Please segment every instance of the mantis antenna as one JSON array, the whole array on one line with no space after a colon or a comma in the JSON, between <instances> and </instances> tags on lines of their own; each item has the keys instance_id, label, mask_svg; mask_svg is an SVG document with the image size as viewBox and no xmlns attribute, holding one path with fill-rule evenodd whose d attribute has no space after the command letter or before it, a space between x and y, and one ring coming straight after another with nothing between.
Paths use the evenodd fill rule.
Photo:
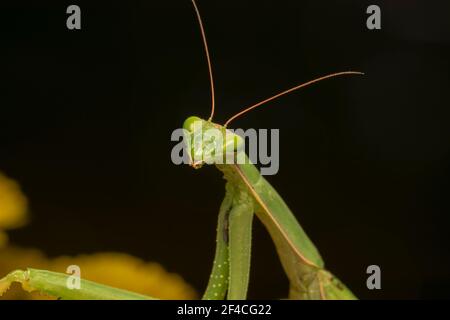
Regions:
<instances>
[{"instance_id":1,"label":"mantis antenna","mask_svg":"<svg viewBox=\"0 0 450 320\"><path fill-rule=\"evenodd\" d=\"M326 79L344 75L362 75L365 73L353 71L344 71L323 76L307 82L282 92L249 107L236 114L230 118L225 122L224 127L226 127L234 120L244 114L264 104L294 91L308 86Z\"/></svg>"},{"instance_id":2,"label":"mantis antenna","mask_svg":"<svg viewBox=\"0 0 450 320\"><path fill-rule=\"evenodd\" d=\"M213 118L215 110L215 98L214 81L213 77L212 66L209 52L206 35L204 29L201 16L197 6L195 0L191 0L195 10L197 18L200 28L205 51L207 60L209 73L211 90L211 113L208 121L211 121Z\"/></svg>"}]
</instances>

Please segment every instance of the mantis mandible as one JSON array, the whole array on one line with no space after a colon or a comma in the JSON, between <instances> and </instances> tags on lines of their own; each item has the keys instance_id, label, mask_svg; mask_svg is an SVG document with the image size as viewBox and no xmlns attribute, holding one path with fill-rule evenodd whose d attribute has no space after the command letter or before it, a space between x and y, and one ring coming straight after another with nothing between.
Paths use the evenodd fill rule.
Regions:
<instances>
[{"instance_id":1,"label":"mantis mandible","mask_svg":"<svg viewBox=\"0 0 450 320\"><path fill-rule=\"evenodd\" d=\"M228 132L227 126L238 117L268 102L287 94L320 81L337 76L363 74L360 72L348 71L331 74L313 80L284 91L247 108L228 119L223 126L212 121L215 110L214 82L210 55L202 20L195 0L191 0L195 10L200 28L208 65L211 90L211 114L207 121L195 116L186 119L182 127L189 136L195 136L199 130L217 129L226 134L223 142L224 154L229 145L233 146L232 151L235 157L242 157L246 160L244 164L227 164L215 163L210 154L204 151L210 150L215 141L206 141L200 146L195 145L189 146L191 154L201 154L202 161L191 161L191 166L197 169L206 163L214 163L219 170L223 172L226 183L226 193L219 212L216 241L216 253L210 279L202 299L246 299L249 281L251 248L252 222L254 213L263 223L275 244L281 262L290 284L289 299L356 299L353 293L339 280L324 268L324 263L318 251L281 197L248 159L243 149L238 146L243 142L240 136ZM82 279L80 289L69 289L67 285L70 275L43 270L29 269L25 271L17 270L12 272L0 281L0 295L7 290L12 282L19 282L25 290L40 292L63 299L151 299L153 298L106 286Z\"/></svg>"}]
</instances>

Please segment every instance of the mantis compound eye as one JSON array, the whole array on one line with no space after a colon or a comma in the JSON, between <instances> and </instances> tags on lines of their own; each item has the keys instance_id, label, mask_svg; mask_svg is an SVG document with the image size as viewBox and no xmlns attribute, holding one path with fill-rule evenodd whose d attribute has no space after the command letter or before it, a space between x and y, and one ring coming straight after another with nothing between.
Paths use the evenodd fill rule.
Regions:
<instances>
[{"instance_id":1,"label":"mantis compound eye","mask_svg":"<svg viewBox=\"0 0 450 320\"><path fill-rule=\"evenodd\" d=\"M196 116L191 116L186 119L183 124L183 128L190 132L191 133L194 131L195 125L198 121L198 123L202 123L204 120Z\"/></svg>"}]
</instances>

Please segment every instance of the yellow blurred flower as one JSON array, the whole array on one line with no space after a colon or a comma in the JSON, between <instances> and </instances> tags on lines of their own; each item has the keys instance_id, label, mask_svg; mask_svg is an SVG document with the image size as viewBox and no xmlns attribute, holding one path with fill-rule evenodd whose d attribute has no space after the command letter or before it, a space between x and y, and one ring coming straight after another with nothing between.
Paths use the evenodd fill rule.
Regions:
<instances>
[{"instance_id":1,"label":"yellow blurred flower","mask_svg":"<svg viewBox=\"0 0 450 320\"><path fill-rule=\"evenodd\" d=\"M4 246L7 242L7 235L2 231L6 229L16 228L25 224L27 211L27 200L21 191L18 184L4 175L0 173L0 247Z\"/></svg>"},{"instance_id":2,"label":"yellow blurred flower","mask_svg":"<svg viewBox=\"0 0 450 320\"><path fill-rule=\"evenodd\" d=\"M70 257L66 256L50 259L45 256L41 251L34 249L27 249L11 246L6 246L8 236L2 230L21 226L26 222L27 200L20 190L18 184L0 173L0 279L13 270L30 268L41 269L65 273L69 265L78 265L81 270L81 278L101 283L107 285L162 299L193 299L197 297L194 289L177 274L167 272L160 264L152 262L145 262L128 254L120 253L100 253ZM14 284L1 299L50 299L37 293L29 293L22 290L18 284Z\"/></svg>"}]
</instances>

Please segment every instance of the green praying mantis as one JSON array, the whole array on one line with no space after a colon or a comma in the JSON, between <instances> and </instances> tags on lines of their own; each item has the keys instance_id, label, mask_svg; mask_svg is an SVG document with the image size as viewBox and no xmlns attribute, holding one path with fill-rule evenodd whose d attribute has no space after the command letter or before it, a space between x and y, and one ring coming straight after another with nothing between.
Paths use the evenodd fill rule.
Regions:
<instances>
[{"instance_id":1,"label":"green praying mantis","mask_svg":"<svg viewBox=\"0 0 450 320\"><path fill-rule=\"evenodd\" d=\"M214 83L210 55L202 20L195 0L191 0L198 20L207 60L211 87L211 114L207 121L197 117L189 117L182 126L188 139L196 136L201 131L212 129L218 130L224 134L225 138L220 145L223 149L222 157L231 153L232 157L244 159L244 163L226 164L214 161L219 155L211 153L211 149L217 150L217 140L207 140L200 144L192 144L188 146L191 167L197 169L206 164L214 164L223 174L226 181L226 193L219 211L214 262L208 285L202 299L246 299L249 281L250 267L252 223L254 213L260 219L268 231L274 243L290 285L289 299L356 299L352 292L337 278L324 267L324 263L319 253L279 194L267 181L250 161L242 148L243 138L228 131L227 126L236 118L268 102L294 91L320 81L337 76L361 74L361 72L347 71L327 75L289 89L245 109L232 117L223 125L212 122L215 110ZM135 293L110 287L82 279L79 288L72 288L67 285L72 275L31 269L13 271L0 281L0 295L9 288L12 282L19 282L26 291L37 291L62 299L105 299L136 300L153 298Z\"/></svg>"}]
</instances>

